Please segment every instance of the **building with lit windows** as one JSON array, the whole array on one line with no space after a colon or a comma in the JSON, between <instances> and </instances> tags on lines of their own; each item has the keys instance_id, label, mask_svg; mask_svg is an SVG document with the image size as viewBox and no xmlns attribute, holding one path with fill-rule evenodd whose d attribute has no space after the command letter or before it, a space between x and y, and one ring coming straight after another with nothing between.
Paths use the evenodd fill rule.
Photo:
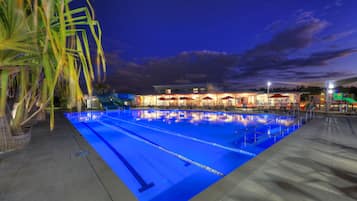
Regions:
<instances>
[{"instance_id":1,"label":"building with lit windows","mask_svg":"<svg viewBox=\"0 0 357 201\"><path fill-rule=\"evenodd\" d=\"M287 108L300 103L300 92L276 93L272 93L252 91L245 91L225 92L218 87L212 84L190 84L188 85L159 85L153 86L155 90L155 94L143 95L136 95L136 106L147 107L177 107L200 108L200 107L207 108L220 108L224 107L249 108L266 107Z\"/></svg>"}]
</instances>

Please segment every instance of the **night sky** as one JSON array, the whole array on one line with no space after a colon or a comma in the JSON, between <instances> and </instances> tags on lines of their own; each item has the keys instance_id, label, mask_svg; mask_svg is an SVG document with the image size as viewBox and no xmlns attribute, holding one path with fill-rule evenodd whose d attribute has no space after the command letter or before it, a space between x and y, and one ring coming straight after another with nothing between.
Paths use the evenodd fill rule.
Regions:
<instances>
[{"instance_id":1,"label":"night sky","mask_svg":"<svg viewBox=\"0 0 357 201\"><path fill-rule=\"evenodd\" d=\"M108 64L107 82L119 91L139 93L152 91L152 84L218 83L232 89L238 89L257 88L263 86L270 79L276 87L283 82L316 82L328 79L337 79L357 75L357 0L305 0L156 0L92 0L96 13L96 18L100 21L103 31L103 43Z\"/></svg>"}]
</instances>

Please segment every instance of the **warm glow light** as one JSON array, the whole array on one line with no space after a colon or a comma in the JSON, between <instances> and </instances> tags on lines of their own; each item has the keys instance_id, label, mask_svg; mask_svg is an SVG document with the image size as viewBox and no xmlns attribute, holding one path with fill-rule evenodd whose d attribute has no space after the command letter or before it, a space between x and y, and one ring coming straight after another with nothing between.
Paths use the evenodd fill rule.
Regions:
<instances>
[{"instance_id":1,"label":"warm glow light","mask_svg":"<svg viewBox=\"0 0 357 201\"><path fill-rule=\"evenodd\" d=\"M216 106L223 106L242 107L244 104L248 107L252 107L264 104L269 98L269 93L272 86L272 82L266 82L271 87L267 87L267 94L249 93L245 92L239 93L219 93L193 94L169 94L171 95L162 94L153 96L151 95L138 95L138 100L136 104L139 106L155 106L176 107L180 107L182 106L189 107ZM288 96L284 100L296 103L300 101L295 98L299 96L294 93L285 93L281 95ZM276 100L272 99L269 101L271 105L280 104ZM328 94L328 82L326 82L326 90L324 93ZM334 89L334 93L336 92Z\"/></svg>"},{"instance_id":2,"label":"warm glow light","mask_svg":"<svg viewBox=\"0 0 357 201\"><path fill-rule=\"evenodd\" d=\"M260 123L265 124L267 123L267 119L265 118L257 117L257 121Z\"/></svg>"},{"instance_id":3,"label":"warm glow light","mask_svg":"<svg viewBox=\"0 0 357 201\"><path fill-rule=\"evenodd\" d=\"M227 115L225 120L223 121L228 122L233 122L233 120L234 120L232 115Z\"/></svg>"},{"instance_id":4,"label":"warm glow light","mask_svg":"<svg viewBox=\"0 0 357 201\"><path fill-rule=\"evenodd\" d=\"M294 120L290 119L279 119L278 118L277 123L285 126L291 126L294 122Z\"/></svg>"}]
</instances>

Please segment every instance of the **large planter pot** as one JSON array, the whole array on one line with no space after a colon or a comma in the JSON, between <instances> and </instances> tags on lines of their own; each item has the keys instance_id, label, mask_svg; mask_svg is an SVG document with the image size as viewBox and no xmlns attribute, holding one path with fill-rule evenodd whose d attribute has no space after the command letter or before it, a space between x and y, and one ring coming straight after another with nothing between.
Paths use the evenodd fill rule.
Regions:
<instances>
[{"instance_id":1,"label":"large planter pot","mask_svg":"<svg viewBox=\"0 0 357 201\"><path fill-rule=\"evenodd\" d=\"M6 118L7 117L0 117L0 153L2 152L6 152L24 148L27 144L29 144L31 137L31 128L28 128L24 130L26 131L20 130L15 132L11 131L10 127Z\"/></svg>"},{"instance_id":2,"label":"large planter pot","mask_svg":"<svg viewBox=\"0 0 357 201\"><path fill-rule=\"evenodd\" d=\"M16 134L12 136L12 143L11 147L14 149L21 149L28 145L31 139L31 128L24 132L22 131L18 133L14 133Z\"/></svg>"}]
</instances>

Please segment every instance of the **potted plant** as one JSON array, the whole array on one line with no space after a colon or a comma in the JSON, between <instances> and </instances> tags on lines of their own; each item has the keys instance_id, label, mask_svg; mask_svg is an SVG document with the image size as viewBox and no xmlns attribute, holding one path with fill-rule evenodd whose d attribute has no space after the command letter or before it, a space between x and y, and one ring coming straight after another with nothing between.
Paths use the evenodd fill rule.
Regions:
<instances>
[{"instance_id":1,"label":"potted plant","mask_svg":"<svg viewBox=\"0 0 357 201\"><path fill-rule=\"evenodd\" d=\"M95 78L95 71L100 82L101 72L105 72L105 61L101 41L101 30L99 24L94 18L94 12L88 0L84 7L73 8L69 5L72 0L0 0L0 153L22 147L30 141L30 133L33 120L48 107L50 115L50 129L54 128L54 93L57 88L61 88L68 101L68 107L76 106L80 110L83 96L79 81L84 80L87 92L92 94L92 82ZM94 70L91 57L91 46L95 47L96 70Z\"/></svg>"}]
</instances>

